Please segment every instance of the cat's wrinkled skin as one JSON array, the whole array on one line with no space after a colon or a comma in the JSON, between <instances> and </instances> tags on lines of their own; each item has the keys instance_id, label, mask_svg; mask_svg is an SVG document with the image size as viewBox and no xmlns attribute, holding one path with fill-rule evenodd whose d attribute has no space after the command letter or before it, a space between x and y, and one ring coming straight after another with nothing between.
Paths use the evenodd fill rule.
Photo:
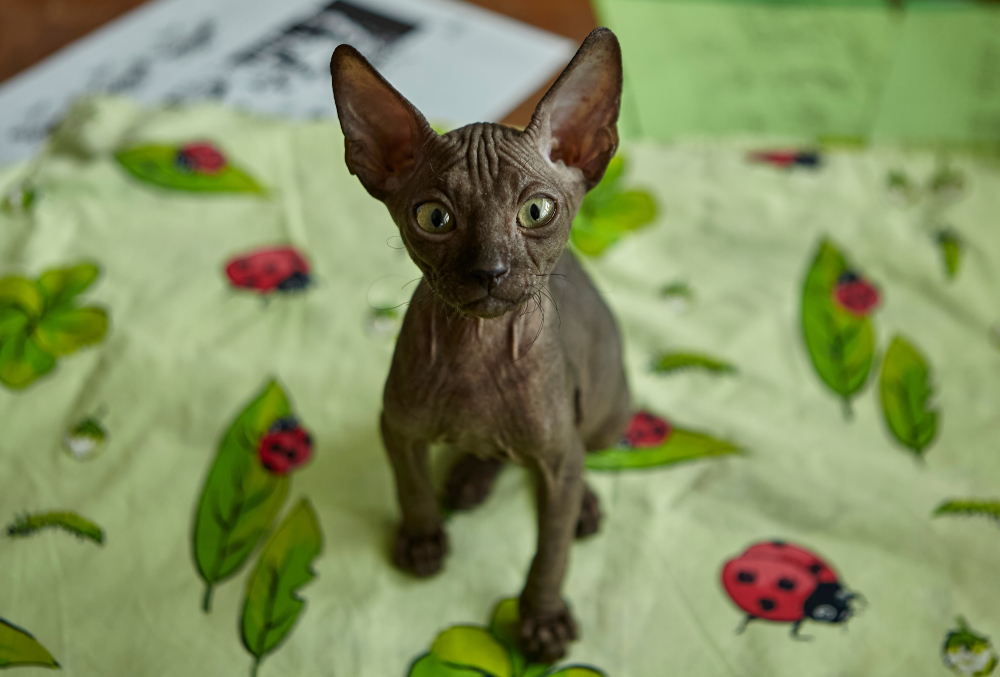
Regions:
<instances>
[{"instance_id":1,"label":"cat's wrinkled skin","mask_svg":"<svg viewBox=\"0 0 1000 677\"><path fill-rule=\"evenodd\" d=\"M448 546L428 468L428 444L441 440L469 454L455 466L447 488L449 503L464 509L483 501L499 469L498 458L531 467L537 480L538 548L520 599L522 648L535 660L553 661L562 657L577 628L560 594L572 538L596 532L599 513L597 499L581 481L585 451L609 447L621 438L631 411L617 328L610 312L572 254L565 249L573 219L587 190L598 183L617 147L616 127L621 89L621 60L618 42L608 29L595 29L539 105L524 132L494 124L478 123L441 135L350 46L338 46L331 63L335 99L345 139L346 163L370 194L386 204L411 257L424 274L404 320L385 390L381 432L395 475L402 515L394 555L396 564L422 577L438 572ZM555 215L545 225L526 229L517 218L524 201L540 194L555 201ZM427 232L417 223L417 207L430 201L442 203L454 218L451 232Z\"/></svg>"}]
</instances>

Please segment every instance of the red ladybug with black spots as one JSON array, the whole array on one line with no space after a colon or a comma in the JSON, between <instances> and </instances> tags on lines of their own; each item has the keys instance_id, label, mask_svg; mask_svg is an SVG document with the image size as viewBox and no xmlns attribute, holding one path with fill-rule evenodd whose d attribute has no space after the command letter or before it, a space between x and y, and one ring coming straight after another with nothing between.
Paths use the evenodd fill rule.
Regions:
<instances>
[{"instance_id":1,"label":"red ladybug with black spots","mask_svg":"<svg viewBox=\"0 0 1000 677\"><path fill-rule=\"evenodd\" d=\"M776 540L756 544L724 565L721 576L723 586L733 602L747 614L739 633L754 619L792 623L791 634L795 639L804 639L799 634L800 627L807 620L833 624L845 623L854 613L852 602L861 596L844 588L832 568L817 555L802 547Z\"/></svg>"},{"instance_id":2,"label":"red ladybug with black spots","mask_svg":"<svg viewBox=\"0 0 1000 677\"><path fill-rule=\"evenodd\" d=\"M672 431L672 427L666 419L654 415L646 411L639 411L634 415L622 440L622 445L635 449L655 447L660 445L667 441Z\"/></svg>"},{"instance_id":3,"label":"red ladybug with black spots","mask_svg":"<svg viewBox=\"0 0 1000 677\"><path fill-rule=\"evenodd\" d=\"M849 270L839 276L834 291L834 300L838 305L857 317L864 317L870 314L879 304L881 299L878 289L870 282L862 278L855 272Z\"/></svg>"},{"instance_id":4,"label":"red ladybug with black spots","mask_svg":"<svg viewBox=\"0 0 1000 677\"><path fill-rule=\"evenodd\" d=\"M310 458L312 454L312 439L308 432L302 428L295 417L285 417L274 422L260 441L258 447L258 455L263 466L272 474L283 475L305 464Z\"/></svg>"},{"instance_id":5,"label":"red ladybug with black spots","mask_svg":"<svg viewBox=\"0 0 1000 677\"><path fill-rule=\"evenodd\" d=\"M233 286L253 290L261 294L266 294L274 291L289 292L304 290L310 283L309 265L305 258L291 246L257 250L234 258L227 263L225 270L227 276Z\"/></svg>"}]
</instances>

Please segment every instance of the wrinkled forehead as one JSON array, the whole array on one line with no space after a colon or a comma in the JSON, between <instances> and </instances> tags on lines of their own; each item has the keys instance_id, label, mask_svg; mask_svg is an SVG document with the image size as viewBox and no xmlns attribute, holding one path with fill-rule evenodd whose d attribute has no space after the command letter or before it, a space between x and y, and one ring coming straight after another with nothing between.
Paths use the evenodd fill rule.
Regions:
<instances>
[{"instance_id":1,"label":"wrinkled forehead","mask_svg":"<svg viewBox=\"0 0 1000 677\"><path fill-rule=\"evenodd\" d=\"M444 192L457 206L488 203L516 202L524 191L545 180L550 169L542 156L519 131L496 124L476 123L453 131L436 139L427 150L424 178L426 184Z\"/></svg>"}]
</instances>

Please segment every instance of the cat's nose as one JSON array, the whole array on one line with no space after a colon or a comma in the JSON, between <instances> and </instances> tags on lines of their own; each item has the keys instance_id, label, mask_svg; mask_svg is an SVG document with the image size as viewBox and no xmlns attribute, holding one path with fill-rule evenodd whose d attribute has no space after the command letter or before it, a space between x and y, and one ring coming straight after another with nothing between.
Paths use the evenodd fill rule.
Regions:
<instances>
[{"instance_id":1,"label":"cat's nose","mask_svg":"<svg viewBox=\"0 0 1000 677\"><path fill-rule=\"evenodd\" d=\"M496 287L501 279L508 271L508 267L497 267L489 270L483 269L476 269L471 271L470 274L479 281L482 286L489 292Z\"/></svg>"}]
</instances>

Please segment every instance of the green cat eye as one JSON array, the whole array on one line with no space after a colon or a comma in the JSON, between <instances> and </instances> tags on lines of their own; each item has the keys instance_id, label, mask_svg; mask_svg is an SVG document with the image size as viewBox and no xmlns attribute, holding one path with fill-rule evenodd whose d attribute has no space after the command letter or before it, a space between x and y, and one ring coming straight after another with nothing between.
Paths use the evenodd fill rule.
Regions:
<instances>
[{"instance_id":1,"label":"green cat eye","mask_svg":"<svg viewBox=\"0 0 1000 677\"><path fill-rule=\"evenodd\" d=\"M419 205L416 209L416 216L419 226L424 230L431 233L446 233L452 230L455 226L455 221L450 211L442 203L435 201L430 201Z\"/></svg>"},{"instance_id":2,"label":"green cat eye","mask_svg":"<svg viewBox=\"0 0 1000 677\"><path fill-rule=\"evenodd\" d=\"M553 217L555 213L555 203L551 198L541 195L537 195L527 200L519 209L517 218L520 225L525 228L534 228L542 226L548 223Z\"/></svg>"}]
</instances>

